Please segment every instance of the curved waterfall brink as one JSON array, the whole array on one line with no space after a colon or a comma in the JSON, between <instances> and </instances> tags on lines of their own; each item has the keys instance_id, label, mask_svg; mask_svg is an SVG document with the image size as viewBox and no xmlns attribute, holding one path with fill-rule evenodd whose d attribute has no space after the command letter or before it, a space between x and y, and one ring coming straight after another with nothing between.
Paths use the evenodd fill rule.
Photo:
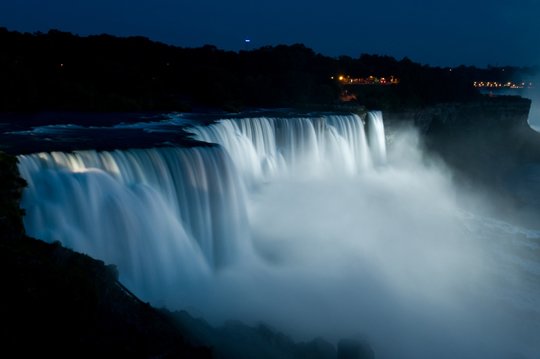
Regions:
<instances>
[{"instance_id":1,"label":"curved waterfall brink","mask_svg":"<svg viewBox=\"0 0 540 359\"><path fill-rule=\"evenodd\" d=\"M125 281L135 283L132 288L142 288L139 293L152 292L152 283L174 278L182 272L214 270L236 263L241 251L251 251L250 230L247 211L246 184L248 188L280 176L308 177L315 175L351 175L385 162L384 130L380 113L369 113L369 146L362 119L356 115L326 115L311 117L224 119L208 126L194 126L187 129L199 139L219 145L193 148L161 148L103 152L87 151L42 153L19 156L19 170L29 185L24 195L23 206L26 210L25 226L29 235L48 241L59 240L65 245L118 265ZM148 124L160 127L161 123Z\"/></svg>"},{"instance_id":2,"label":"curved waterfall brink","mask_svg":"<svg viewBox=\"0 0 540 359\"><path fill-rule=\"evenodd\" d=\"M105 152L85 151L70 153L42 153L19 157L21 174L28 182L28 189L24 192L23 206L26 210L25 225L28 234L47 241L59 240L66 245L118 265L125 276L144 287L182 271L198 270L201 265L217 268L235 261L235 255L249 247L248 242L245 191L227 154L218 146L185 149L167 148Z\"/></svg>"},{"instance_id":3,"label":"curved waterfall brink","mask_svg":"<svg viewBox=\"0 0 540 359\"><path fill-rule=\"evenodd\" d=\"M385 162L384 130L380 113L370 113L369 118L369 146L362 119L356 115L325 115L309 118L246 118L222 120L208 126L193 126L188 129L200 140L219 145L193 148L160 148L104 152L88 151L42 153L20 156L19 170L29 185L24 195L23 206L26 210L25 226L29 235L48 241L58 240L65 245L118 265L125 281L140 293L160 292L152 286L186 276L180 273L212 271L238 262L241 251L251 251L250 228L248 221L246 189L278 176L351 175ZM148 124L160 127L161 123Z\"/></svg>"},{"instance_id":4,"label":"curved waterfall brink","mask_svg":"<svg viewBox=\"0 0 540 359\"><path fill-rule=\"evenodd\" d=\"M373 163L380 165L386 161L386 151L382 113L371 111L368 115L369 123L369 147L366 137L363 120L357 115L329 115L312 118L247 118L222 120L208 126L195 126L187 129L199 140L219 144L225 148L231 156L237 167L246 179L251 183L262 180L268 180L278 175L309 176L334 173L351 175L371 167Z\"/></svg>"}]
</instances>

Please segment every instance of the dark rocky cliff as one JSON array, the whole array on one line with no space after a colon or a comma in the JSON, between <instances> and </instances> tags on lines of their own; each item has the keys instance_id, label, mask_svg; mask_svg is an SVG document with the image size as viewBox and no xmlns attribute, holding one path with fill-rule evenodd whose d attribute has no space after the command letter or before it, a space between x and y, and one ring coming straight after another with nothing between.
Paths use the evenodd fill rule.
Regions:
<instances>
[{"instance_id":1,"label":"dark rocky cliff","mask_svg":"<svg viewBox=\"0 0 540 359\"><path fill-rule=\"evenodd\" d=\"M0 356L18 358L31 357L36 355L59 358L75 358L120 357L139 358L159 357L168 358L212 358L212 351L208 348L192 346L185 341L183 335L175 326L173 320L135 297L118 282L114 266L106 266L102 262L62 247L59 243L51 244L29 238L23 237L18 239L0 240L0 279L2 283L2 295L0 301L0 314L2 318L0 325Z\"/></svg>"},{"instance_id":2,"label":"dark rocky cliff","mask_svg":"<svg viewBox=\"0 0 540 359\"><path fill-rule=\"evenodd\" d=\"M487 97L476 101L440 104L418 109L409 109L384 113L385 123L391 128L406 124L413 125L418 128L428 152L441 158L452 170L455 179L461 186L488 194L492 199L502 201L509 212L529 206L530 195L523 196L518 179L523 177L523 169L540 164L540 134L532 129L527 122L531 104L530 100L519 97L504 96L491 98Z\"/></svg>"}]
</instances>

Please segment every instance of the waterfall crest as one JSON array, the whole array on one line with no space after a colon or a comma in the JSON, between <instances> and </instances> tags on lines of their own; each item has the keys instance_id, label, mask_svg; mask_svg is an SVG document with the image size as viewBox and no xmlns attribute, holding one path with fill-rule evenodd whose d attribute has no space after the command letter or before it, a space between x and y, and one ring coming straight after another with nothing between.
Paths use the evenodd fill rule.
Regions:
<instances>
[{"instance_id":1,"label":"waterfall crest","mask_svg":"<svg viewBox=\"0 0 540 359\"><path fill-rule=\"evenodd\" d=\"M372 167L373 163L380 165L386 161L386 149L381 112L369 112L368 117L370 146L367 140L363 120L357 115L331 115L307 118L271 118L265 117L222 120L208 126L195 126L188 129L199 140L223 146L231 156L240 172L249 183L268 180L278 176L301 176L326 175L330 173L353 175Z\"/></svg>"},{"instance_id":2,"label":"waterfall crest","mask_svg":"<svg viewBox=\"0 0 540 359\"><path fill-rule=\"evenodd\" d=\"M331 175L350 176L385 162L384 130L380 113L369 114L369 143L363 121L358 115L325 115L314 117L224 119L207 126L197 125L187 129L198 139L215 145L187 148L162 148L107 151L78 151L71 153L53 152L19 156L21 174L29 183L23 199L23 206L26 210L25 226L29 235L48 241L58 240L66 246L118 265L124 281L138 293L160 293L156 283L172 283L186 279L186 273L214 273L237 262L247 252L251 252L250 226L248 216L248 191L255 185L261 185L277 177Z\"/></svg>"}]
</instances>

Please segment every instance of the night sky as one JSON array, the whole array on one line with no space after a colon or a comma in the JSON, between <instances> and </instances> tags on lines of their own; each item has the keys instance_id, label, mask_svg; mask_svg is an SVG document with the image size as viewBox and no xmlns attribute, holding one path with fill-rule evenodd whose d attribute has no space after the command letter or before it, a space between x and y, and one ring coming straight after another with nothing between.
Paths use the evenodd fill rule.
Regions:
<instances>
[{"instance_id":1,"label":"night sky","mask_svg":"<svg viewBox=\"0 0 540 359\"><path fill-rule=\"evenodd\" d=\"M422 63L447 66L462 64L482 66L490 65L534 65L540 63L540 0L461 0L445 1L423 0L373 0L369 1L351 0L333 1L311 0L134 0L1 0L0 5L0 25L12 30L45 32L51 28L77 33L81 35L108 33L118 35L140 35L175 45L191 47L212 44L224 49L235 50L280 44L302 43L325 55L335 56L343 54L355 57L363 53L387 54L400 58L405 56Z\"/></svg>"}]
</instances>

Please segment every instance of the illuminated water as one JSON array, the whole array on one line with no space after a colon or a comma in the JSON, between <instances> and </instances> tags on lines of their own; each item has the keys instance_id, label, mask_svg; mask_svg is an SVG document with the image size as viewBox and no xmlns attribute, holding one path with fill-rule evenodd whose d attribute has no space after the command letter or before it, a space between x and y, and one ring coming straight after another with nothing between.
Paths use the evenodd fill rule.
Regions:
<instances>
[{"instance_id":1,"label":"illuminated water","mask_svg":"<svg viewBox=\"0 0 540 359\"><path fill-rule=\"evenodd\" d=\"M19 157L21 174L29 183L23 203L27 213L25 224L28 234L49 241L58 240L70 247L118 265L122 281L145 300L175 308L186 308L214 322L230 318L252 321L264 320L300 338L322 335L331 339L347 336L366 336L380 358L510 358L517 353L533 359L539 352L540 258L540 234L462 210L459 205L459 196L475 197L452 186L448 170L425 159L413 130L394 134L388 148L381 113L373 112L363 119L355 115L320 115L309 117L265 117L226 119L207 126L196 125L188 129L196 138L218 145L188 148L161 148L105 152L41 153Z\"/></svg>"}]
</instances>

